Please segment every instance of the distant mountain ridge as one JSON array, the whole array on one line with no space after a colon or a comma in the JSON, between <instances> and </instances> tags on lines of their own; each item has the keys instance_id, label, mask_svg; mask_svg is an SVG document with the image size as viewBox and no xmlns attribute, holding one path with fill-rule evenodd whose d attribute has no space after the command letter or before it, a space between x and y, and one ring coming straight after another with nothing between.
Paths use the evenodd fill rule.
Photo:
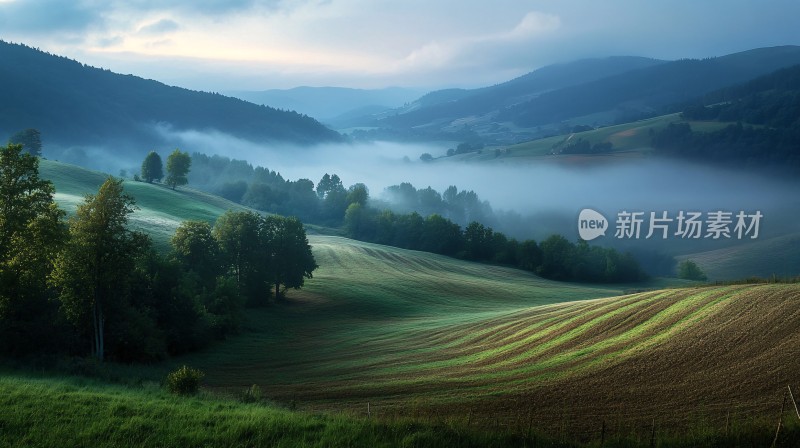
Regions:
<instances>
[{"instance_id":1,"label":"distant mountain ridge","mask_svg":"<svg viewBox=\"0 0 800 448\"><path fill-rule=\"evenodd\" d=\"M620 117L626 109L632 112L654 112L667 105L681 102L727 86L737 84L782 68L800 63L800 47L785 46L751 50L720 57L700 60L694 59L684 59L652 67L636 70L553 92L507 110L499 116L522 126L536 126L591 114L610 113Z\"/></svg>"},{"instance_id":2,"label":"distant mountain ridge","mask_svg":"<svg viewBox=\"0 0 800 448\"><path fill-rule=\"evenodd\" d=\"M363 117L353 122L378 129L369 132L375 137L386 135L413 135L414 139L434 138L446 140L449 134L455 140L469 135L473 139L498 144L511 144L556 134L575 125L603 126L656 115L670 105L684 102L713 91L753 79L779 69L800 63L800 46L780 46L750 50L714 58L667 61L635 57L617 57L581 60L570 63L548 66L507 82L485 88L470 90L452 89L432 92L404 107Z\"/></svg>"},{"instance_id":3,"label":"distant mountain ridge","mask_svg":"<svg viewBox=\"0 0 800 448\"><path fill-rule=\"evenodd\" d=\"M402 106L406 103L414 100L422 94L421 90L392 87L380 89L357 89L337 87L314 87L303 86L285 90L275 89L260 91L231 91L226 93L232 96L251 102L285 110L291 110L311 116L319 120L327 122L357 110L384 110Z\"/></svg>"},{"instance_id":4,"label":"distant mountain ridge","mask_svg":"<svg viewBox=\"0 0 800 448\"><path fill-rule=\"evenodd\" d=\"M469 115L482 115L520 103L550 91L582 84L613 75L637 69L661 64L665 61L640 57L624 57L617 57L585 59L572 62L547 66L509 81L492 86L469 90L453 89L431 92L408 106L392 112L392 116L386 118L386 123L413 126L421 125L431 120L437 120L463 117Z\"/></svg>"},{"instance_id":5,"label":"distant mountain ridge","mask_svg":"<svg viewBox=\"0 0 800 448\"><path fill-rule=\"evenodd\" d=\"M110 147L116 145L136 147L144 149L156 144L168 144L155 127L177 131L216 131L256 142L271 142L276 141L305 144L343 140L340 135L311 118L294 112L286 112L213 93L193 91L130 75L123 75L85 65L67 58L53 55L23 45L0 42L0 139L25 127L40 129L44 143L65 146L101 145Z\"/></svg>"}]
</instances>

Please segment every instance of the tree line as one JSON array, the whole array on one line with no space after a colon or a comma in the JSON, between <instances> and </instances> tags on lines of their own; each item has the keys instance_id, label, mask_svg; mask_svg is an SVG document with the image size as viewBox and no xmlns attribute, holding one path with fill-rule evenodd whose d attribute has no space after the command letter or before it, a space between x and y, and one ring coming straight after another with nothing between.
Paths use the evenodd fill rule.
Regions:
<instances>
[{"instance_id":1,"label":"tree line","mask_svg":"<svg viewBox=\"0 0 800 448\"><path fill-rule=\"evenodd\" d=\"M283 296L287 288L299 288L317 267L301 222L296 218L266 217L250 212L227 212L213 224L189 221L181 224L172 239L172 250L166 254L157 253L147 235L130 229L127 221L135 209L135 200L124 192L123 181L109 177L94 195L88 195L70 219L54 202L54 185L38 175L38 158L23 151L21 145L10 144L0 150L0 353L22 356L38 353L90 355L127 362L154 360L199 348L238 329L244 306L263 304Z\"/></svg>"},{"instance_id":2,"label":"tree line","mask_svg":"<svg viewBox=\"0 0 800 448\"><path fill-rule=\"evenodd\" d=\"M490 204L481 200L473 190L460 190L455 186L450 186L441 193L431 188L418 189L406 182L385 188L386 202L370 198L368 188L360 182L346 188L337 174L326 174L316 183L304 178L293 181L285 179L280 173L261 166L253 166L247 162L217 155L209 156L199 153L192 153L192 169L188 176L189 182L197 187L246 206L270 213L297 216L306 222L335 227L342 226L346 208L353 202L367 203L367 198L377 208L387 208L399 213L408 213L416 211L424 216L437 213L463 226L474 220L487 224L494 224L498 221Z\"/></svg>"},{"instance_id":3,"label":"tree line","mask_svg":"<svg viewBox=\"0 0 800 448\"><path fill-rule=\"evenodd\" d=\"M518 241L475 221L471 222L463 229L457 224L437 214L432 214L424 218L419 213L397 214L389 210L380 211L360 203L351 203L348 208L345 217L345 230L348 236L356 239L409 249L425 251L472 261L495 263L520 268L553 280L603 283L634 282L646 278L632 254L626 253L622 254L613 249L591 246L582 240L576 244L559 235L553 235L538 243L533 240Z\"/></svg>"},{"instance_id":4,"label":"tree line","mask_svg":"<svg viewBox=\"0 0 800 448\"><path fill-rule=\"evenodd\" d=\"M442 194L430 187L419 189L407 182L385 188L386 201L371 199L367 186L358 183L346 188L337 174L325 174L316 185L308 179L287 181L278 173L262 167L255 167L244 161L195 153L191 156L194 163L192 184L198 183L232 200L254 208L271 212L299 214L304 220L334 227L343 226L347 235L359 240L429 252L475 261L501 264L521 268L555 280L590 282L624 282L641 280L645 276L638 263L631 254L569 241L562 237L553 236L539 243L530 239L521 242L489 227L486 223L498 220L489 203L481 200L474 191L461 190L451 185Z\"/></svg>"}]
</instances>

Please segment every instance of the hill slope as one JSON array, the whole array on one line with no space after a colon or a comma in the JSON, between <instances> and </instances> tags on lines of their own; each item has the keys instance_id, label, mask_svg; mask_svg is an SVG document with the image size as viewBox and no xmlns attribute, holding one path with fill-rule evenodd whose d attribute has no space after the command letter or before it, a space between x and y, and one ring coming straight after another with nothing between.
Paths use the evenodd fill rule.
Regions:
<instances>
[{"instance_id":1,"label":"hill slope","mask_svg":"<svg viewBox=\"0 0 800 448\"><path fill-rule=\"evenodd\" d=\"M733 418L740 419L764 416L778 405L786 384L797 385L800 360L791 353L800 341L800 285L761 285L668 290L619 297L527 307L521 299L516 309L506 304L485 312L463 308L420 308L419 314L401 317L371 306L363 315L341 312L351 307L346 303L339 309L335 300L315 308L310 293L299 294L308 301L292 310L272 310L252 315L260 330L229 342L210 353L194 355L185 360L206 369L210 386L238 390L255 382L278 400L293 400L308 409L358 409L370 401L375 412L426 415L472 415L473 421L500 419L511 422L532 415L538 426L554 429L567 422L575 430L602 420L630 425L646 416L665 426L691 425L699 413L717 426L733 408ZM507 297L502 291L493 298Z\"/></svg>"},{"instance_id":2,"label":"hill slope","mask_svg":"<svg viewBox=\"0 0 800 448\"><path fill-rule=\"evenodd\" d=\"M126 192L135 198L137 209L130 217L130 223L133 228L148 233L157 247L164 250L168 249L170 239L181 222L185 220L199 220L212 223L227 210L248 210L247 208L219 197L188 188L173 190L164 185L127 181L123 184ZM72 214L87 194L94 194L109 175L76 166L48 160L40 160L40 176L54 183L56 191L55 199L62 209Z\"/></svg>"},{"instance_id":3,"label":"hill slope","mask_svg":"<svg viewBox=\"0 0 800 448\"><path fill-rule=\"evenodd\" d=\"M6 138L14 132L27 128L35 128L41 131L45 145L73 146L112 145L144 149L164 141L155 126L175 131L192 130L221 132L257 142L282 141L304 144L339 140L340 136L309 117L254 104L216 94L192 91L129 75L122 75L84 65L78 62L20 45L0 41L0 98L0 137Z\"/></svg>"},{"instance_id":4,"label":"hill slope","mask_svg":"<svg viewBox=\"0 0 800 448\"><path fill-rule=\"evenodd\" d=\"M696 426L698 420L720 429L725 421L747 421L773 415L786 385L797 386L800 361L795 352L800 340L800 284L750 285L659 290L621 296L623 287L566 284L544 280L523 271L465 262L430 254L365 243L336 237L311 235L310 240L320 268L301 291L292 291L282 305L249 310L244 333L208 349L136 371L158 379L168 370L185 363L205 370L207 387L237 393L257 383L269 398L297 404L301 409L362 409L367 401L376 415L407 415L462 419L486 426L500 420L519 433L534 420L536 427L558 432L568 425L570 435L596 434L598 421L606 421L621 434L657 419L659 427ZM153 185L128 183L148 216L160 212L175 218L165 228L191 216L213 218L226 205L190 192L175 192ZM47 161L42 169L67 199L99 182L101 175ZM139 404L115 402L128 410ZM94 397L92 403L105 402L106 398ZM179 199L182 205L168 208Z\"/></svg>"}]
</instances>

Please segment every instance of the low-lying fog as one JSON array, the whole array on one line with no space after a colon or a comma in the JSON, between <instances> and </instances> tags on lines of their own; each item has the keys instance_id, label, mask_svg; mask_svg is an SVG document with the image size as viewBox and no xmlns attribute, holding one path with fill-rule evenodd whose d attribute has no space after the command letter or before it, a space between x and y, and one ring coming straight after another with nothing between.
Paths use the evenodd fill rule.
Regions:
<instances>
[{"instance_id":1,"label":"low-lying fog","mask_svg":"<svg viewBox=\"0 0 800 448\"><path fill-rule=\"evenodd\" d=\"M244 160L279 172L287 179L307 178L317 183L324 173L338 174L346 187L359 182L368 185L372 196L379 198L386 187L408 181L418 189L430 186L441 193L452 184L463 190L474 190L482 200L489 200L494 210L512 210L524 215L546 213L568 217L562 223L576 222L579 211L584 208L592 208L605 214L613 222L619 211L692 211L711 212L716 210L762 212L761 231L763 237L800 231L796 223L800 216L797 182L739 171L663 159L655 157L576 167L553 161L510 163L463 163L440 160L427 163L419 160L420 154L429 153L436 157L443 155L447 149L446 145L385 143L321 145L314 147L296 147L276 144L260 145L218 133L175 132L159 129L174 145L158 149L164 160L171 150L178 147L185 151L221 155ZM130 173L138 172L139 160L121 162L103 156L109 154L96 150L85 156L86 164L117 174L122 167ZM573 226L559 232L573 239L578 235Z\"/></svg>"}]
</instances>

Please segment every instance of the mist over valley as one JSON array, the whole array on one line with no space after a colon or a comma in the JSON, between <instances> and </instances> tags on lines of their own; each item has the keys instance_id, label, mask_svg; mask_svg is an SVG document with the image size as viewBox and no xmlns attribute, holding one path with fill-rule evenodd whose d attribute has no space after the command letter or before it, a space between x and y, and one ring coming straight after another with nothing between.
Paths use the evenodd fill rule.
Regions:
<instances>
[{"instance_id":1,"label":"mist over valley","mask_svg":"<svg viewBox=\"0 0 800 448\"><path fill-rule=\"evenodd\" d=\"M800 37L796 31L800 7L796 1L678 2L609 1L377 2L350 0L155 2L39 2L0 0L0 445L14 447L89 446L140 447L195 446L512 447L799 446L800 330Z\"/></svg>"}]
</instances>

